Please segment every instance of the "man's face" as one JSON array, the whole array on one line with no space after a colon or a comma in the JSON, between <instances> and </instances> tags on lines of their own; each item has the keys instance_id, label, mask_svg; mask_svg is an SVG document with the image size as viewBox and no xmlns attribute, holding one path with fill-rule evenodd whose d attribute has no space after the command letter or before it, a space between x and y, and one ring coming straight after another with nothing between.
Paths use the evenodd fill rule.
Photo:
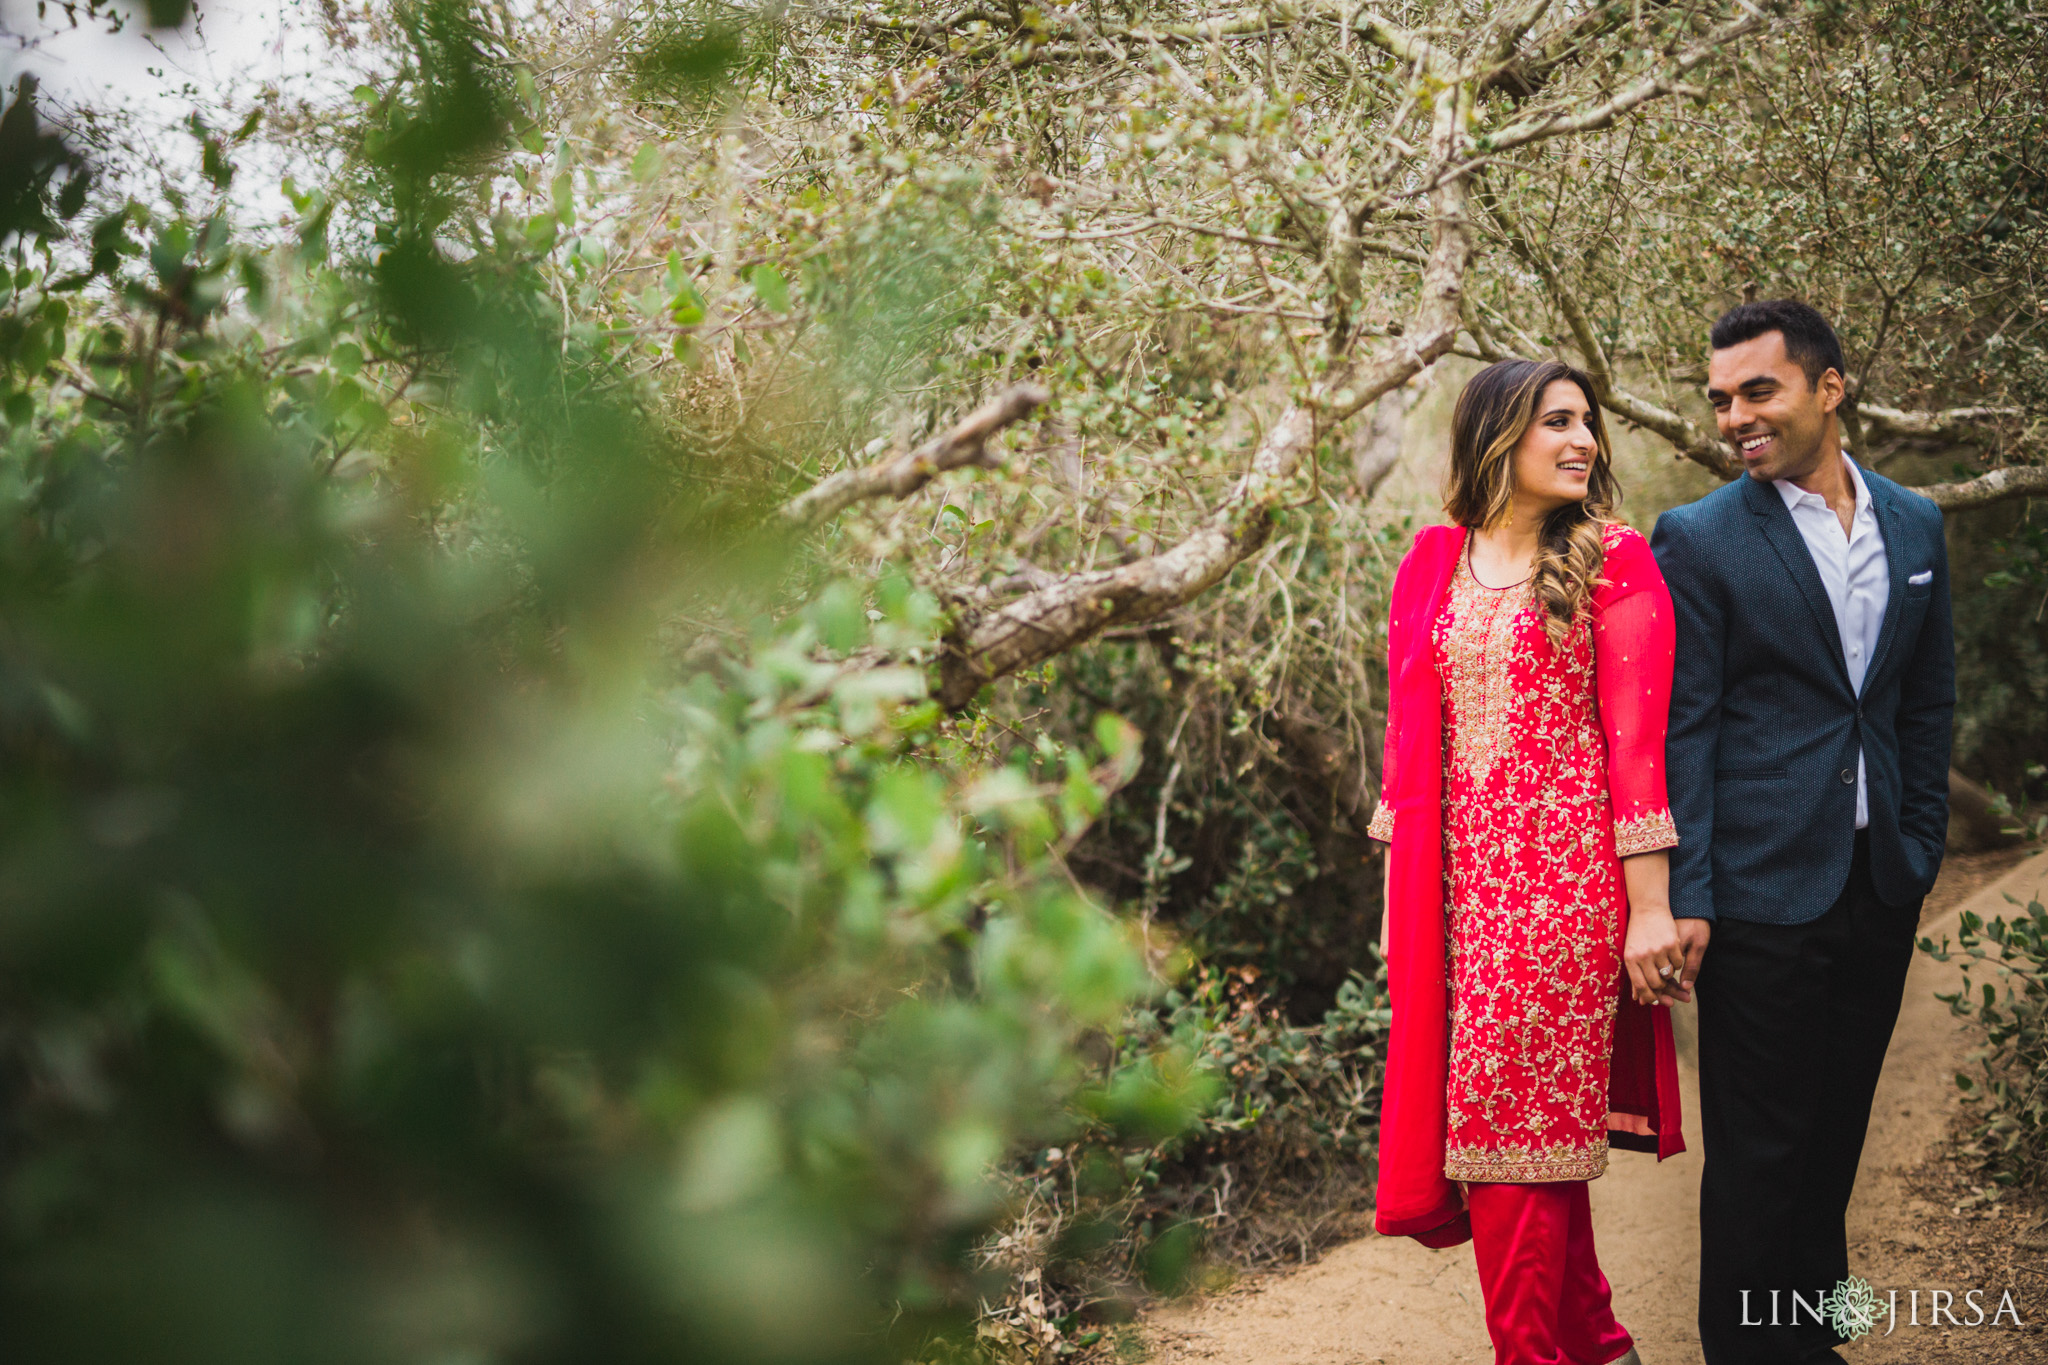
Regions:
<instances>
[{"instance_id":1,"label":"man's face","mask_svg":"<svg viewBox=\"0 0 2048 1365\"><path fill-rule=\"evenodd\" d=\"M1783 333L1775 331L1710 353L1707 396L1715 411L1719 431L1739 455L1749 476L1762 481L1804 479L1820 465L1828 420L1845 395L1841 376L1831 367L1812 385L1799 365L1786 352Z\"/></svg>"}]
</instances>

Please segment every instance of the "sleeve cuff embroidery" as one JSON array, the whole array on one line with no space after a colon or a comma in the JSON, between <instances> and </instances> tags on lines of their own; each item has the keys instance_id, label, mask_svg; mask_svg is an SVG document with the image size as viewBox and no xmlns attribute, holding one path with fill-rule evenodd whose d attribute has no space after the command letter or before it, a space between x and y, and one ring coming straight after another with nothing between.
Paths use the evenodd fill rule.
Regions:
<instances>
[{"instance_id":1,"label":"sleeve cuff embroidery","mask_svg":"<svg viewBox=\"0 0 2048 1365\"><path fill-rule=\"evenodd\" d=\"M1393 838L1394 814L1392 807L1384 800L1377 804L1367 832L1370 839L1390 844Z\"/></svg>"},{"instance_id":2,"label":"sleeve cuff embroidery","mask_svg":"<svg viewBox=\"0 0 2048 1365\"><path fill-rule=\"evenodd\" d=\"M1677 846L1679 840L1674 821L1668 810L1661 809L1615 822L1616 855L1622 858Z\"/></svg>"}]
</instances>

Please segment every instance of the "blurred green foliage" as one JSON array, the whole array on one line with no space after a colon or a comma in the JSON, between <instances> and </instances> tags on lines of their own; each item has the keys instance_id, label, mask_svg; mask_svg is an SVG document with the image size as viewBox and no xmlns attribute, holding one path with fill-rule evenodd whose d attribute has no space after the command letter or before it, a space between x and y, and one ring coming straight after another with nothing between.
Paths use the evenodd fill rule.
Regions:
<instances>
[{"instance_id":1,"label":"blurred green foliage","mask_svg":"<svg viewBox=\"0 0 2048 1365\"><path fill-rule=\"evenodd\" d=\"M517 91L458 6L408 9L409 64L361 101L359 247L329 245L333 200L293 186L302 228L282 247L244 246L223 218L127 202L71 237L57 230L77 164L42 132L27 139L0 330L8 381L0 502L0 1306L12 1359L47 1361L903 1360L962 1330L1005 1282L976 1252L1010 1208L1005 1159L1082 1129L1154 1144L1185 1127L1206 1094L1187 1049L1161 1038L1106 1066L1083 1052L1154 988L1133 936L1060 873L1056 852L1082 835L1139 755L1130 727L1104 715L1087 741L987 760L947 737L917 668L849 668L861 651L931 649L938 606L899 574L809 583L797 610L775 609L791 548L764 526L766 491L722 477L615 382L610 333L566 326L539 265L566 213L484 228L461 211L502 140L520 137ZM37 129L25 90L0 127ZM232 139L208 142L224 184ZM709 602L735 627L695 628Z\"/></svg>"}]
</instances>

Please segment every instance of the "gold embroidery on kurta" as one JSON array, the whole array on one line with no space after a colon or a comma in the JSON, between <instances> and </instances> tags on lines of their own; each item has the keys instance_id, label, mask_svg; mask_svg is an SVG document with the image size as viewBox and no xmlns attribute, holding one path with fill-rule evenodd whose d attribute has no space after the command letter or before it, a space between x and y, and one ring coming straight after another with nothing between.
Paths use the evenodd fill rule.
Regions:
<instances>
[{"instance_id":1,"label":"gold embroidery on kurta","mask_svg":"<svg viewBox=\"0 0 2048 1365\"><path fill-rule=\"evenodd\" d=\"M1527 584L1494 591L1477 582L1462 555L1452 580L1450 609L1460 625L1443 637L1447 678L1447 704L1460 721L1450 728L1454 761L1483 784L1504 742L1514 689L1504 662L1512 650L1517 619L1530 598ZM1489 658L1499 666L1488 667Z\"/></svg>"},{"instance_id":2,"label":"gold embroidery on kurta","mask_svg":"<svg viewBox=\"0 0 2048 1365\"><path fill-rule=\"evenodd\" d=\"M1625 858L1637 854L1673 847L1679 842L1673 818L1668 811L1655 811L1628 819L1617 820L1614 831L1617 856Z\"/></svg>"},{"instance_id":3,"label":"gold embroidery on kurta","mask_svg":"<svg viewBox=\"0 0 2048 1365\"><path fill-rule=\"evenodd\" d=\"M1580 615L1560 647L1552 647L1526 585L1495 591L1478 583L1461 560L1432 631L1444 691L1443 798L1444 880L1451 1006L1445 1174L1452 1179L1542 1181L1589 1179L1603 1173L1607 1159L1607 1087L1626 898L1615 856L1652 848L1671 821L1667 811L1637 813L1617 822L1611 809L1594 681L1595 654L1590 613Z\"/></svg>"}]
</instances>

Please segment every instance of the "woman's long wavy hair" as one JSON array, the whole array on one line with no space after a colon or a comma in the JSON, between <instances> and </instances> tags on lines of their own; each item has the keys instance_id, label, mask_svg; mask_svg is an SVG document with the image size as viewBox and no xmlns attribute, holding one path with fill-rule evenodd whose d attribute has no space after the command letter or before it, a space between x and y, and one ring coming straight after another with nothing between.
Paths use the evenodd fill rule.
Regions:
<instances>
[{"instance_id":1,"label":"woman's long wavy hair","mask_svg":"<svg viewBox=\"0 0 2048 1365\"><path fill-rule=\"evenodd\" d=\"M1558 380L1571 380L1585 396L1596 444L1585 499L1557 508L1543 521L1530 590L1546 615L1546 630L1553 646L1560 646L1599 583L1603 563L1602 526L1611 520L1622 493L1612 471L1612 452L1591 379L1581 371L1557 361L1504 360L1472 377L1458 398L1452 419L1451 458L1445 494L1445 513L1456 524L1479 531L1505 525L1511 513L1515 451L1534 419L1546 388Z\"/></svg>"}]
</instances>

